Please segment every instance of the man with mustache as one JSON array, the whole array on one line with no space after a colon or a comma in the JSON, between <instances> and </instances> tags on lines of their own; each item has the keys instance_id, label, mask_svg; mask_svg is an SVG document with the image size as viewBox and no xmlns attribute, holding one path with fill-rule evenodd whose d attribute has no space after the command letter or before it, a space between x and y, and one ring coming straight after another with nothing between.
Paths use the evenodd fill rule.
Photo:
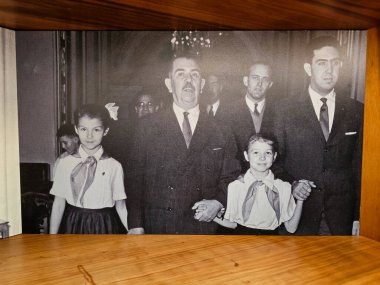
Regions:
<instances>
[{"instance_id":1,"label":"man with mustache","mask_svg":"<svg viewBox=\"0 0 380 285\"><path fill-rule=\"evenodd\" d=\"M272 77L272 70L269 63L262 61L252 62L248 70L248 74L243 77L243 82L246 87L246 96L231 106L226 114L227 121L230 125L232 130L238 147L237 158L241 162L242 171L244 172L249 169L249 164L245 159L243 154L247 146L249 138L256 133L271 133L273 124L272 120L274 111L274 100L267 95L273 84Z\"/></svg>"},{"instance_id":2,"label":"man with mustache","mask_svg":"<svg viewBox=\"0 0 380 285\"><path fill-rule=\"evenodd\" d=\"M281 108L275 121L275 133L279 146L277 165L290 182L303 179L301 182L293 182L293 196L303 198L309 197L304 203L303 212L296 235L358 235L359 229L360 189L362 142L363 105L357 101L350 98L336 87L341 75L343 53L339 43L336 39L329 37L319 37L311 40L306 49L306 55L304 69L310 80L310 84L305 92L294 99L287 100L281 104Z\"/></svg>"},{"instance_id":3,"label":"man with mustache","mask_svg":"<svg viewBox=\"0 0 380 285\"><path fill-rule=\"evenodd\" d=\"M141 119L137 132L132 154L127 173L126 188L128 199L129 223L130 233L135 234L147 233L152 234L212 234L216 232L216 224L211 222L217 215L221 215L226 201L226 193L227 185L236 178L240 170L235 158L236 148L232 134L227 129L208 117L206 113L200 112L199 101L205 81L201 76L201 71L197 59L188 54L178 56L172 60L168 76L165 80L165 84L173 99L173 105L163 111Z\"/></svg>"}]
</instances>

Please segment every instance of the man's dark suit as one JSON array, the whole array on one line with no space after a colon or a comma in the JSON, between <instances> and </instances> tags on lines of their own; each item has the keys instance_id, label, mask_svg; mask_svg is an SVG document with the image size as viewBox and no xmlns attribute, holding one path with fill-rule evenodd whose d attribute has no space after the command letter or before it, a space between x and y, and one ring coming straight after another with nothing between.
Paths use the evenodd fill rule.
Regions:
<instances>
[{"instance_id":1,"label":"man's dark suit","mask_svg":"<svg viewBox=\"0 0 380 285\"><path fill-rule=\"evenodd\" d=\"M249 163L245 159L243 153L246 149L249 138L256 133L251 113L246 103L245 97L244 99L232 103L228 110L225 114L221 115L225 118L233 132L236 142L238 148L237 157L241 164L242 170L244 173L249 167ZM265 107L260 130L260 133L268 134L273 132L273 120L275 109L274 102L267 98L266 97Z\"/></svg>"},{"instance_id":2,"label":"man's dark suit","mask_svg":"<svg viewBox=\"0 0 380 285\"><path fill-rule=\"evenodd\" d=\"M195 202L205 199L215 199L226 205L226 191L228 184L238 176L240 169L235 159L236 149L232 134L211 119L204 113L200 114L191 142L189 149L187 149L183 135L173 109L169 109L142 120L136 135L136 141L126 183L126 187L129 215L129 228L143 227L146 233L163 234L213 234L218 226L213 222L200 222L194 219L195 211L191 209Z\"/></svg>"},{"instance_id":3,"label":"man's dark suit","mask_svg":"<svg viewBox=\"0 0 380 285\"><path fill-rule=\"evenodd\" d=\"M362 137L363 104L349 98L344 98L341 93L336 95L336 102L332 128L327 143L325 139L320 124L316 115L308 91L299 98L285 101L282 105L281 111L275 122L275 134L279 144L279 152L277 166L287 174L282 177L291 180L307 179L315 182L317 188L312 189L311 194L304 203L302 216L296 234L303 235L317 235L323 209L332 235L351 235L353 221L359 219Z\"/></svg>"}]
</instances>

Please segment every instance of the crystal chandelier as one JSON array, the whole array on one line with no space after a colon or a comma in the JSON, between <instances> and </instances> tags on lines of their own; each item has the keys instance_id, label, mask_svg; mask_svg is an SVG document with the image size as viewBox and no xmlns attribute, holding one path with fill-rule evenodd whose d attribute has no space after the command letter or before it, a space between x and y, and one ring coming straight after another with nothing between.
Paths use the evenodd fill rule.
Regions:
<instances>
[{"instance_id":1,"label":"crystal chandelier","mask_svg":"<svg viewBox=\"0 0 380 285\"><path fill-rule=\"evenodd\" d=\"M222 36L222 32L195 31L194 31L173 31L171 41L171 46L175 57L177 53L189 50L193 51L197 55L201 54L203 49L209 49L213 41L213 37L216 35L218 36Z\"/></svg>"}]
</instances>

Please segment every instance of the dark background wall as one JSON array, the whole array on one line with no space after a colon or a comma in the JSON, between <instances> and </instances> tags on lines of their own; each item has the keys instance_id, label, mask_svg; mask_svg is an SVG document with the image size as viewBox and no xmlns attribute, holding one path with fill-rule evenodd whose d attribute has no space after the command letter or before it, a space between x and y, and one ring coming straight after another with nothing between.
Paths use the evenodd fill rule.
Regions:
<instances>
[{"instance_id":1,"label":"dark background wall","mask_svg":"<svg viewBox=\"0 0 380 285\"><path fill-rule=\"evenodd\" d=\"M62 122L72 121L74 111L80 104L116 102L120 107L120 117L128 119L133 98L143 88L148 86L165 101L170 102L170 96L164 85L164 79L167 74L167 59L172 52L171 47L172 31L84 31L57 32L16 31L20 147L20 162L43 162L52 165L58 152L55 134L57 128ZM204 73L216 71L225 75L225 96L231 101L244 95L245 90L242 79L251 60L266 59L273 63L274 75L274 83L271 95L279 98L296 95L306 87L308 82L303 69L303 49L310 38L321 35L330 35L336 37L347 49L348 53L341 85L352 97L364 102L366 31L227 31L223 32L202 32L198 36L208 37L212 43L210 48L201 49Z\"/></svg>"}]
</instances>

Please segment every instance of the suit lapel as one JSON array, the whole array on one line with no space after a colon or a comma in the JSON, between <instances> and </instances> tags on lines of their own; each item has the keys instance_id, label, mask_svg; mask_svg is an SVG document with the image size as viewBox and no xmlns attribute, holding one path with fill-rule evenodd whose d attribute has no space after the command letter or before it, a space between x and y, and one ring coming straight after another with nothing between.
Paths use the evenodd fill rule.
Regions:
<instances>
[{"instance_id":1,"label":"suit lapel","mask_svg":"<svg viewBox=\"0 0 380 285\"><path fill-rule=\"evenodd\" d=\"M319 139L324 143L326 143L322 129L320 123L316 114L309 94L307 90L304 95L299 98L300 107L298 111L302 114L303 120L304 128L309 128L314 132L315 136Z\"/></svg>"},{"instance_id":2,"label":"suit lapel","mask_svg":"<svg viewBox=\"0 0 380 285\"><path fill-rule=\"evenodd\" d=\"M202 112L200 112L199 118L190 144L189 151L188 163L190 164L192 163L194 159L199 159L199 153L201 153L205 144L206 144L209 138L209 133L213 131L212 130L210 124L210 118L207 118L207 117L206 113Z\"/></svg>"},{"instance_id":3,"label":"suit lapel","mask_svg":"<svg viewBox=\"0 0 380 285\"><path fill-rule=\"evenodd\" d=\"M328 143L331 144L335 142L338 133L341 128L343 121L344 123L345 112L346 114L345 105L343 99L336 95L335 108L334 116L333 121L332 128L329 136Z\"/></svg>"},{"instance_id":4,"label":"suit lapel","mask_svg":"<svg viewBox=\"0 0 380 285\"><path fill-rule=\"evenodd\" d=\"M241 101L242 107L243 105L240 120L242 124L243 127L244 125L244 128L241 128L241 131L247 132L245 131L252 130L254 134L255 133L256 133L255 127L253 121L251 113L249 108L245 101L245 99L244 99ZM246 130L246 126L248 126L249 124L249 126L248 130Z\"/></svg>"},{"instance_id":5,"label":"suit lapel","mask_svg":"<svg viewBox=\"0 0 380 285\"><path fill-rule=\"evenodd\" d=\"M162 125L163 129L163 133L165 133L166 143L166 148L167 148L171 149L173 153L184 153L187 149L186 143L182 132L180 127L176 116L172 108L168 108L163 115L164 117L162 121L164 125Z\"/></svg>"}]
</instances>

